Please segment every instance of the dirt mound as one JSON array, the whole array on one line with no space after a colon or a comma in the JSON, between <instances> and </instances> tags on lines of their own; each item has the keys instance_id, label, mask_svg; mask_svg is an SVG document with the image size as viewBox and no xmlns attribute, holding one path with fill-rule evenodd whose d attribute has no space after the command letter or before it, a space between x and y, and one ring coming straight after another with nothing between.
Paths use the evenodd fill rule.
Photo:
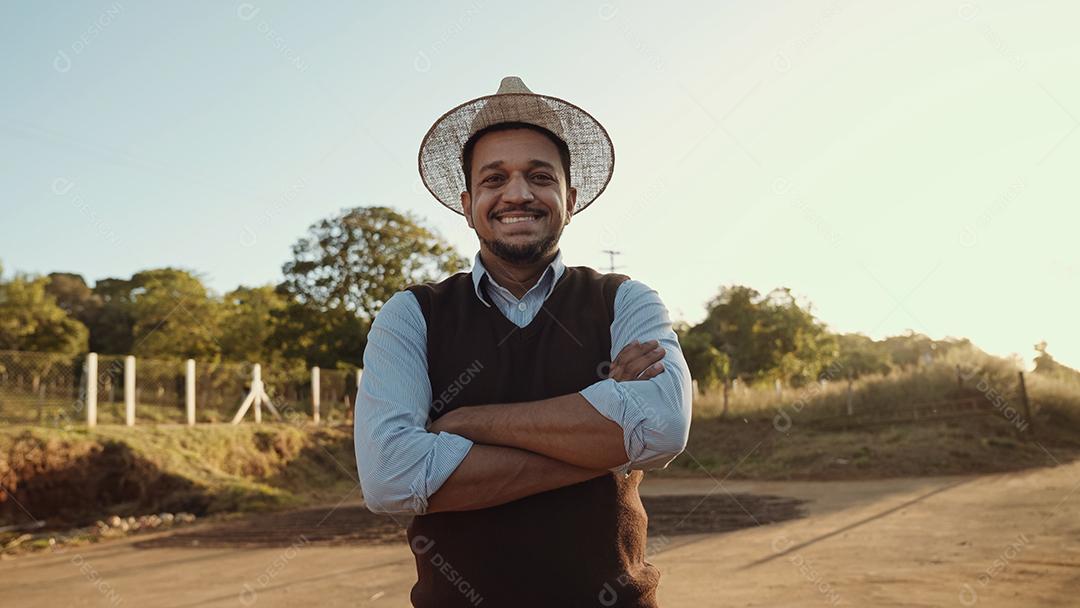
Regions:
<instances>
[{"instance_id":1,"label":"dirt mound","mask_svg":"<svg viewBox=\"0 0 1080 608\"><path fill-rule=\"evenodd\" d=\"M122 517L165 511L185 511L201 516L218 512L263 511L326 502L354 486L355 466L350 429L273 424L256 425L203 425L192 427L173 425L138 427L103 425L94 429L61 429L34 427L0 427L0 526L44 519L50 529L86 525L115 514Z\"/></svg>"},{"instance_id":2,"label":"dirt mound","mask_svg":"<svg viewBox=\"0 0 1080 608\"><path fill-rule=\"evenodd\" d=\"M0 478L6 491L0 494L0 521L7 523L24 523L33 519L45 519L50 527L80 525L91 522L104 510L122 514L162 510L203 511L209 498L188 480L162 471L158 466L134 453L128 445L114 441L71 441L40 437L28 431L17 437L5 454L0 454Z\"/></svg>"}]
</instances>

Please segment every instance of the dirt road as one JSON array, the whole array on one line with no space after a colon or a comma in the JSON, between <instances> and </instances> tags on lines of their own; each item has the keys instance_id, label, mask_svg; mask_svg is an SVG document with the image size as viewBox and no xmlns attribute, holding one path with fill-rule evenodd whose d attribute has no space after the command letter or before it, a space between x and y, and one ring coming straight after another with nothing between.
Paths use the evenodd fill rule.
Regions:
<instances>
[{"instance_id":1,"label":"dirt road","mask_svg":"<svg viewBox=\"0 0 1080 608\"><path fill-rule=\"evenodd\" d=\"M659 595L665 608L716 606L1080 606L1080 462L1048 469L973 478L937 478L855 482L719 482L709 479L646 481L643 496L685 496L687 517L672 519L650 537L650 559L664 572ZM180 542L145 537L0 562L0 605L30 608L64 606L405 606L415 573L412 557L405 545L371 533L361 543L327 517L324 533L293 537L293 543L266 542L265 528L250 527L247 546L236 547L237 539L214 543L221 530L203 528ZM684 534L675 520L733 522L732 509L751 522L761 513L776 523L721 533ZM802 517L787 519L785 502L753 499L753 494L800 499ZM347 513L357 506L347 502L336 509ZM708 515L719 508L729 514L719 518Z\"/></svg>"}]
</instances>

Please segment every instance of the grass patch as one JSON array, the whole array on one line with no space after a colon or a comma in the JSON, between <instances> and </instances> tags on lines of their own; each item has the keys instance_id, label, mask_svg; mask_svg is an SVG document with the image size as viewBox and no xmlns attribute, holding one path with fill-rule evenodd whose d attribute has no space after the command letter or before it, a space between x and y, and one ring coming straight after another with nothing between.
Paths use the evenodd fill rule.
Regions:
<instances>
[{"instance_id":1,"label":"grass patch","mask_svg":"<svg viewBox=\"0 0 1080 608\"><path fill-rule=\"evenodd\" d=\"M14 523L30 519L19 504L36 517L57 524L79 524L107 514L131 515L161 510L185 510L200 515L231 511L257 511L338 499L354 485L355 463L350 429L271 424L167 426L100 426L93 430L75 428L9 427L0 430L0 479L15 499L0 501L0 521Z\"/></svg>"},{"instance_id":2,"label":"grass patch","mask_svg":"<svg viewBox=\"0 0 1080 608\"><path fill-rule=\"evenodd\" d=\"M1016 362L991 356L972 346L952 350L928 363L884 375L862 378L851 383L841 380L776 391L773 387L742 388L729 394L726 411L720 391L696 396L688 449L662 475L712 474L718 478L787 479L853 479L999 472L1054 464L1080 457L1080 383L1051 375L1030 373L1025 375L1034 436L1017 434L1018 422L1026 422ZM849 411L904 415L916 405L964 397L978 399L989 414L965 415L948 419L929 419L889 425L835 427L835 422Z\"/></svg>"}]
</instances>

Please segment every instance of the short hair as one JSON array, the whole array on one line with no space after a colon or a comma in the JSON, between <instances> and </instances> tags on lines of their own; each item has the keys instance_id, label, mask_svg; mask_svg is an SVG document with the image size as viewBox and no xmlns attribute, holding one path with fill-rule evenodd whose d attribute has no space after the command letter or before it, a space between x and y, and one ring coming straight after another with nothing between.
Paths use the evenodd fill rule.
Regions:
<instances>
[{"instance_id":1,"label":"short hair","mask_svg":"<svg viewBox=\"0 0 1080 608\"><path fill-rule=\"evenodd\" d=\"M483 136L489 133L520 129L529 129L544 135L557 147L562 164L566 183L568 188L570 187L570 155L569 148L565 141L546 128L530 123L512 121L493 124L478 131L468 138L463 147L462 154L462 169L464 174L466 191L471 192L471 169L474 149L477 141Z\"/></svg>"}]
</instances>

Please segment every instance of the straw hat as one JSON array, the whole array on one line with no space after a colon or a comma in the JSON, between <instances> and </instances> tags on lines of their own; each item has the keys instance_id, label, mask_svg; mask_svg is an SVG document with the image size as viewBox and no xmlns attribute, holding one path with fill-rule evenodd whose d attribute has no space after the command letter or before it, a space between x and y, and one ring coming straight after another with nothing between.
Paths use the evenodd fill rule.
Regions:
<instances>
[{"instance_id":1,"label":"straw hat","mask_svg":"<svg viewBox=\"0 0 1080 608\"><path fill-rule=\"evenodd\" d=\"M606 130L595 118L577 106L558 98L532 93L518 76L503 77L496 94L476 98L451 109L435 122L422 140L418 160L420 174L426 187L443 205L463 215L459 194L465 190L465 182L461 164L463 147L469 138L478 131L494 124L506 122L522 122L543 127L558 136L567 144L570 154L570 186L577 188L577 200L573 213L579 213L603 192L611 178L614 164L614 148Z\"/></svg>"}]
</instances>

